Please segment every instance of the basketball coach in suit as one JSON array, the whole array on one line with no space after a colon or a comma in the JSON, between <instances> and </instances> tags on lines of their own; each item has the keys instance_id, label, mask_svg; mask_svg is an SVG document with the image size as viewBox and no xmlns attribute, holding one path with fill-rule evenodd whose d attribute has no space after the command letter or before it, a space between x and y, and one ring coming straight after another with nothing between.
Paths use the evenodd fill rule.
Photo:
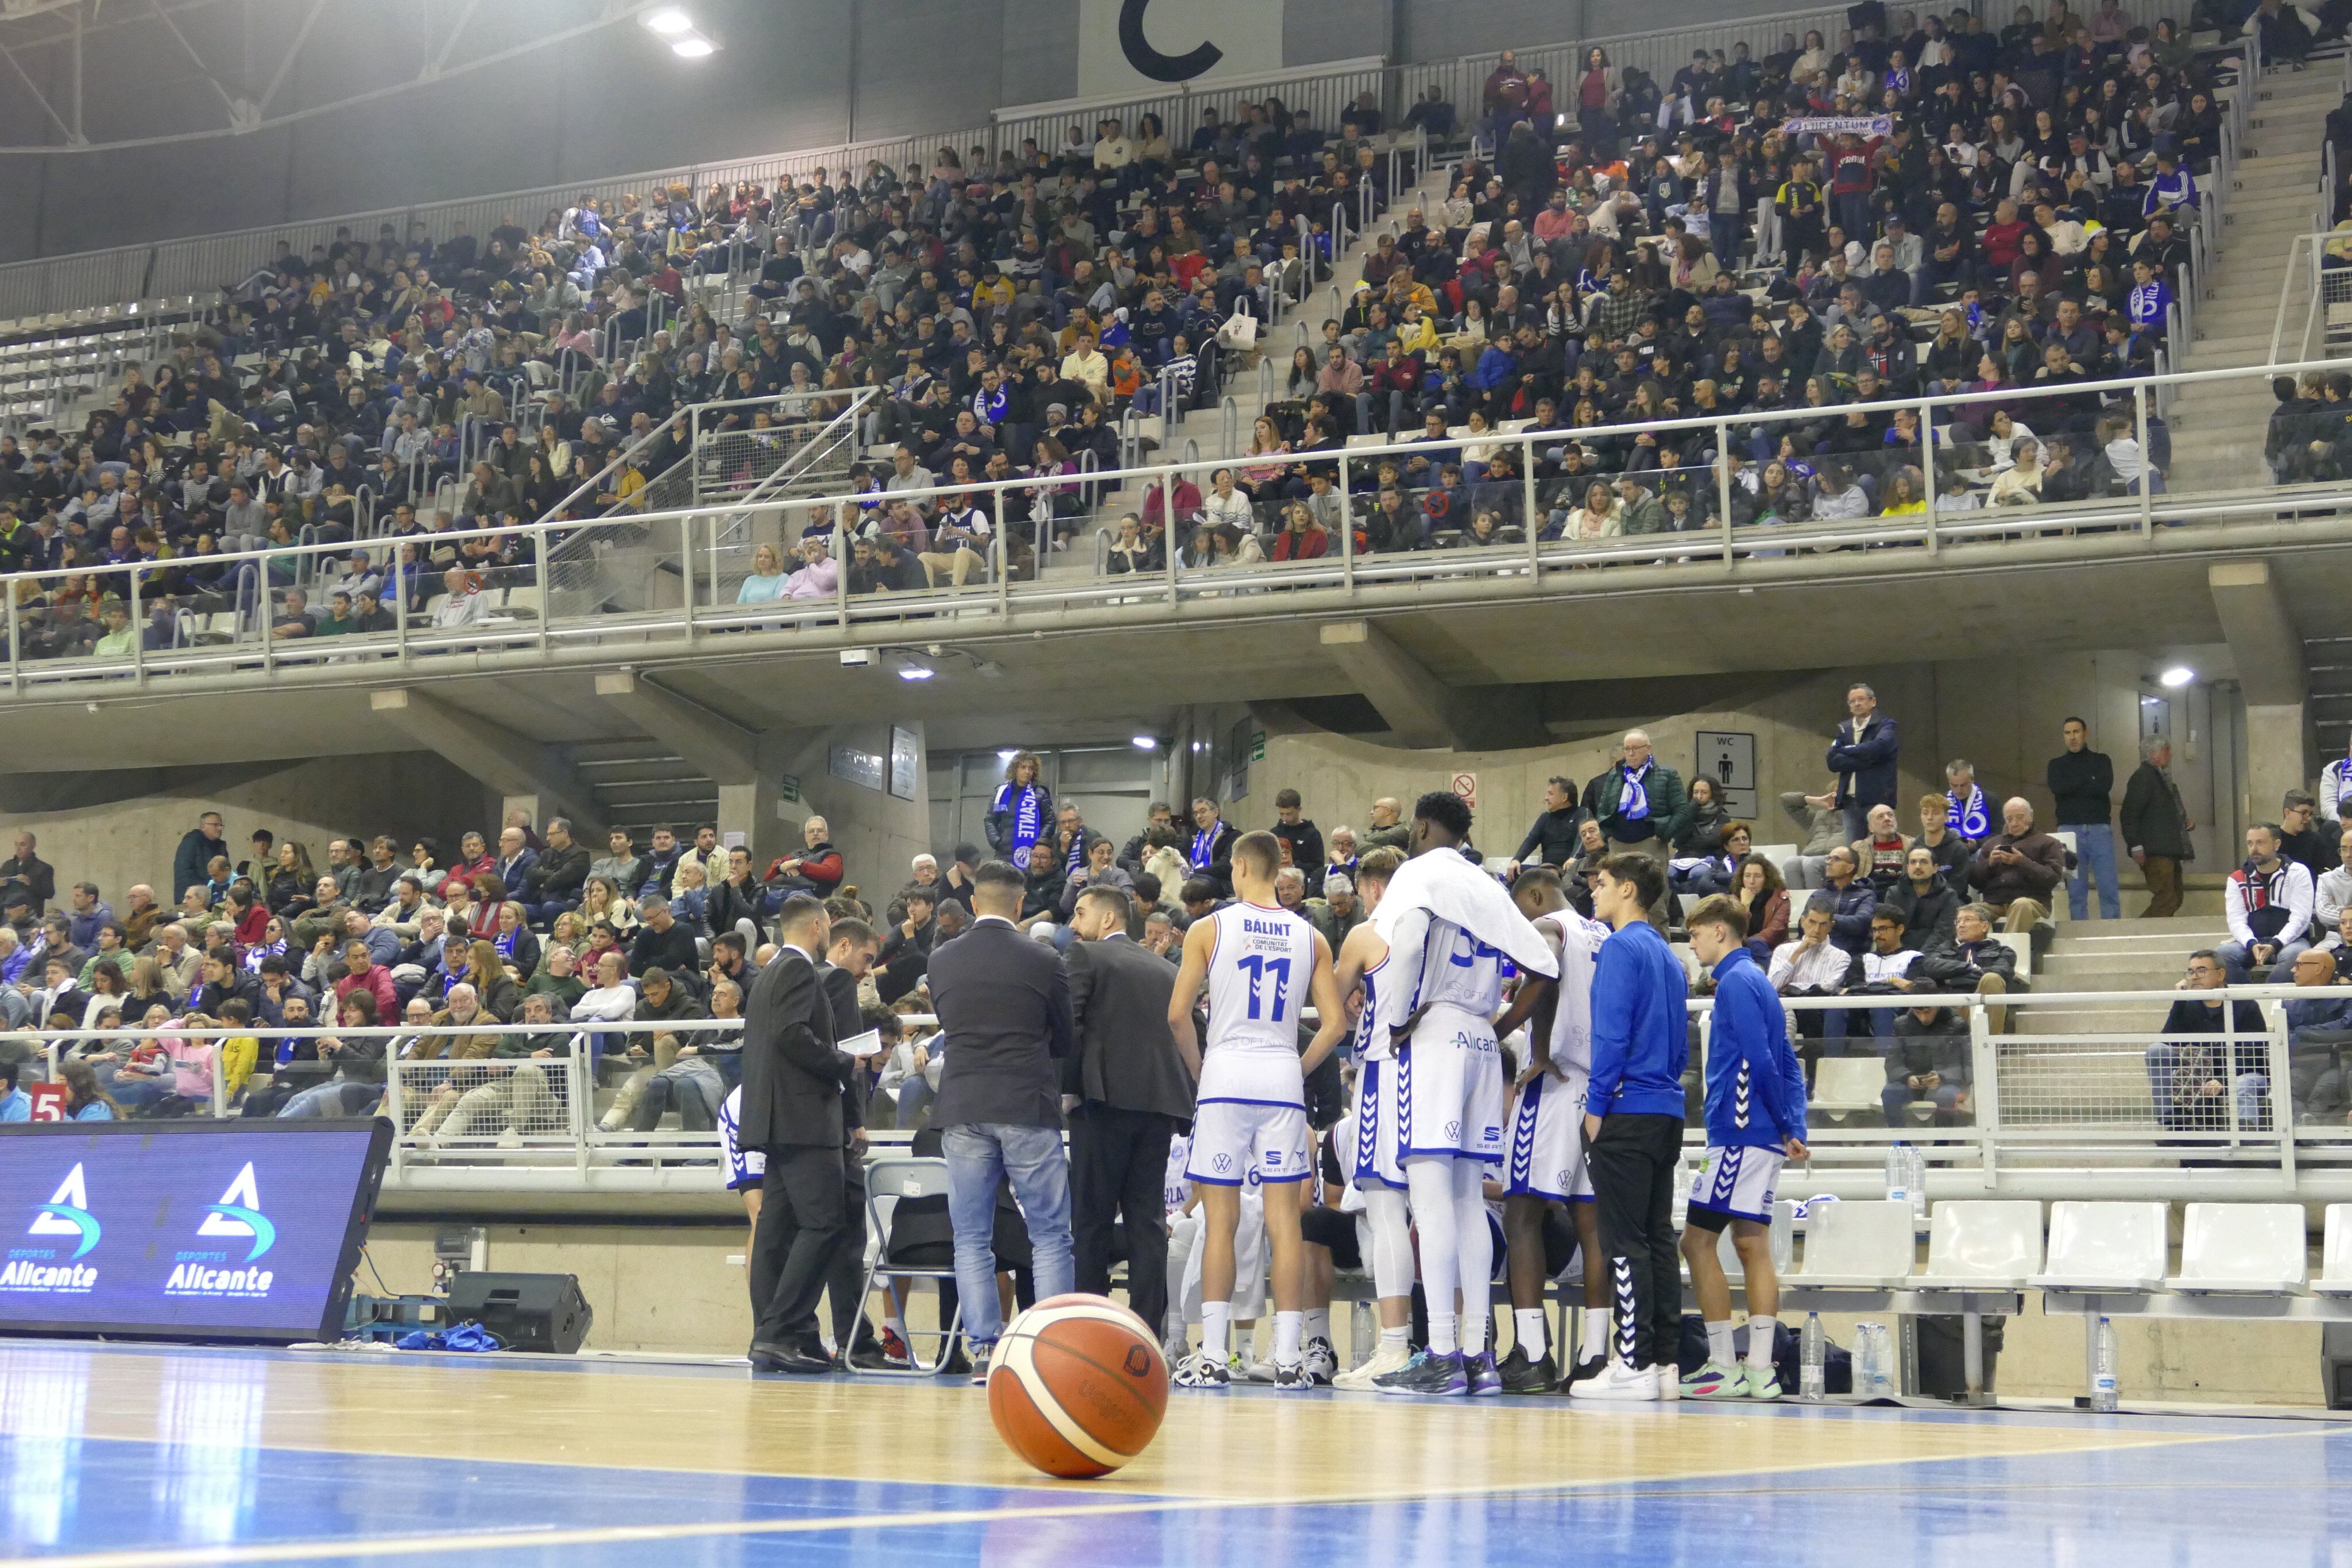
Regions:
<instances>
[{"instance_id":1,"label":"basketball coach in suit","mask_svg":"<svg viewBox=\"0 0 2352 1568\"><path fill-rule=\"evenodd\" d=\"M828 921L823 904L805 895L789 899L777 919L778 951L751 985L742 1051L740 1145L766 1155L761 1207L748 1262L756 1319L750 1356L755 1371L815 1374L835 1370L820 1341L815 1312L834 1255L845 1232L844 1062L835 1048L835 1011L819 975L820 956L827 946Z\"/></svg>"},{"instance_id":2,"label":"basketball coach in suit","mask_svg":"<svg viewBox=\"0 0 2352 1568\"><path fill-rule=\"evenodd\" d=\"M1079 1051L1066 1066L1065 1088L1077 1102L1071 1111L1070 1154L1076 1289L1108 1295L1115 1218L1125 1222L1129 1304L1148 1324L1163 1324L1167 1307L1166 1166L1171 1138L1193 1115L1198 1056L1182 1051L1166 1021L1176 970L1127 936L1131 899L1118 887L1097 886L1081 894L1069 925L1078 939L1065 952Z\"/></svg>"},{"instance_id":3,"label":"basketball coach in suit","mask_svg":"<svg viewBox=\"0 0 2352 1568\"><path fill-rule=\"evenodd\" d=\"M945 1060L932 1113L948 1167L956 1272L976 1378L985 1379L988 1354L1003 1327L992 1241L1000 1185L1009 1177L1030 1233L1035 1292L1040 1301L1073 1290L1068 1172L1061 1134L1061 1063L1076 1050L1067 973L1055 949L1024 936L1014 926L1027 883L1024 873L1001 862L989 862L973 875L973 926L934 950L927 976L944 1042Z\"/></svg>"}]
</instances>

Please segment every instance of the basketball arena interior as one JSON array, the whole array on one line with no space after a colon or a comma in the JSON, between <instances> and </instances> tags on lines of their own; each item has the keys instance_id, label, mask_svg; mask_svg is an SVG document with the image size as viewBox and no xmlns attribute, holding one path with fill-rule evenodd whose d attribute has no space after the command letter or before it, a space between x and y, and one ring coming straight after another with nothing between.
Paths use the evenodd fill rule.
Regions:
<instances>
[{"instance_id":1,"label":"basketball arena interior","mask_svg":"<svg viewBox=\"0 0 2352 1568\"><path fill-rule=\"evenodd\" d=\"M2348 0L0 0L0 1555L61 1564L1515 1562L1568 1550L1629 1563L2040 1561L2333 1563L2352 1506L2352 135Z\"/></svg>"}]
</instances>

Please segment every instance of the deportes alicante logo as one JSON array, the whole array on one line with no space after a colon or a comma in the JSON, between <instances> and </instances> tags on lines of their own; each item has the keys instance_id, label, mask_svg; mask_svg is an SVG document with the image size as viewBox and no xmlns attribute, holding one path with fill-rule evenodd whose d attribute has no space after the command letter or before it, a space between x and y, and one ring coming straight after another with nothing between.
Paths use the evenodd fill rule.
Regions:
<instances>
[{"instance_id":1,"label":"deportes alicante logo","mask_svg":"<svg viewBox=\"0 0 2352 1568\"><path fill-rule=\"evenodd\" d=\"M184 1249L175 1254L175 1267L163 1286L166 1294L253 1298L267 1296L275 1279L271 1270L251 1267L275 1246L277 1228L261 1210L254 1166L247 1161L215 1204L207 1206L196 1236L250 1243L242 1259L232 1258L230 1249Z\"/></svg>"},{"instance_id":2,"label":"deportes alicante logo","mask_svg":"<svg viewBox=\"0 0 2352 1568\"><path fill-rule=\"evenodd\" d=\"M79 1261L100 1244L103 1227L89 1209L83 1166L78 1162L58 1186L47 1202L37 1207L26 1232L29 1238L75 1238L74 1249L61 1257L62 1244L11 1248L5 1265L0 1265L0 1290L84 1294L95 1288L100 1274L96 1266Z\"/></svg>"}]
</instances>

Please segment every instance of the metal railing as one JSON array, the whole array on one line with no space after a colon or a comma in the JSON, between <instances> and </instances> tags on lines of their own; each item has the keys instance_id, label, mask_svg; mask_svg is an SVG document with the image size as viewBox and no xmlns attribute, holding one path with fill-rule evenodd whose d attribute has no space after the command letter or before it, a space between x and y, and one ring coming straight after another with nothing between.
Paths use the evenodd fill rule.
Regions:
<instances>
[{"instance_id":1,"label":"metal railing","mask_svg":"<svg viewBox=\"0 0 2352 1568\"><path fill-rule=\"evenodd\" d=\"M1936 1196L2156 1198L2268 1196L2315 1200L2352 1196L2352 1131L2338 1115L2322 1120L2294 1088L2313 1066L2337 1066L2338 1043L2294 1040L2280 1004L2311 994L2292 986L2250 986L2197 994L2220 1003L2214 1031L2176 1036L2132 1019L2182 999L2180 990L1783 998L1792 1044L1811 1065L1809 1162L1783 1177L1790 1190L1875 1196L1888 1149L1898 1143L1922 1147ZM719 1186L721 1154L714 1112L737 1076L731 1045L741 1020L493 1022L364 1030L195 1027L21 1035L49 1079L67 1058L90 1061L104 1086L136 1114L212 1116L283 1114L295 1094L312 1092L293 1113L384 1114L397 1128L392 1180L482 1188ZM1925 1005L1948 1009L1967 1024L1966 1067L1948 1060L1942 1070L1958 1095L1947 1105L1887 1066L1895 1018ZM336 1070L338 1059L277 1065L279 1043L319 1040L383 1042L379 1059ZM2107 1015L2081 1034L2037 1032L2037 1016L2092 1009ZM1712 998L1688 1001L1700 1030L1686 1084L1699 1081L1711 1040ZM2239 1031L2235 1003L2260 1008L2260 1030ZM1695 1121L1685 1127L1685 1148L1702 1149L1706 1130ZM917 1014L901 1019L914 1040L937 1020ZM891 1120L888 1095L876 1092L872 1104Z\"/></svg>"},{"instance_id":2,"label":"metal railing","mask_svg":"<svg viewBox=\"0 0 2352 1568\"><path fill-rule=\"evenodd\" d=\"M1373 475L1431 455L1422 443L1373 444L1290 457L1328 466L1345 527L1319 559L1194 570L1179 560L1183 533L1171 533L1165 569L1150 581L1041 570L1040 515L1072 533L1088 523L1082 493L1158 492L1159 515L1186 526L1179 483L1204 484L1223 455L1076 477L1057 474L895 492L869 520L870 495L794 496L743 506L633 510L606 517L430 535L434 548L493 537L515 546L514 563L490 575L492 600L446 618L436 612L414 550L419 540L399 540L394 626L344 637L269 637L268 589L292 582L301 557L350 546L299 545L178 561L0 577L18 612L9 619L5 692L14 700L96 700L176 681L397 674L451 657L500 669L695 655L721 630L729 655L867 641L917 620L934 632L1006 632L1015 614L1084 630L1090 613L1240 616L1350 612L1378 587L1459 601L1593 591L1611 582L1593 567L1644 572L1643 583L1936 570L1943 552L1984 548L2011 561L2126 559L2154 550L2254 549L2334 538L2352 528L2339 485L2274 485L2259 465L2198 491L2105 487L2078 499L2050 499L1996 476L2002 461L1985 438L1996 408L2047 437L2067 433L2092 462L2084 409L2095 402L2161 472L2169 438L2158 412L2169 387L2352 369L2352 361L2320 361L2077 385L1918 397L1866 410L1891 420L1907 409L1934 439L1818 461L1852 465L1855 483L1828 516L1803 516L1766 486L1782 435L1841 421L1843 405L1566 430L1500 429L1476 441L1517 461L1465 472L1457 489L1459 528L1384 538L1374 530ZM753 514L747 532L791 545L818 512L908 533L886 506L965 495L995 521L981 580L914 591L852 591L861 566L846 559L830 596L735 606L688 585L666 539L699 539L710 518ZM1674 463L1630 476L1667 519L1630 533L1584 506L1586 479L1539 475L1553 447L1647 435ZM123 599L136 628L163 602L206 615L197 645L149 648L135 635L123 656L97 657L90 606L109 594ZM550 558L586 561L580 581L550 597ZM1508 543L1483 542L1468 524L1485 511L1512 533ZM1897 478L1913 485L1922 505L1882 511ZM793 638L772 646L746 632Z\"/></svg>"}]
</instances>

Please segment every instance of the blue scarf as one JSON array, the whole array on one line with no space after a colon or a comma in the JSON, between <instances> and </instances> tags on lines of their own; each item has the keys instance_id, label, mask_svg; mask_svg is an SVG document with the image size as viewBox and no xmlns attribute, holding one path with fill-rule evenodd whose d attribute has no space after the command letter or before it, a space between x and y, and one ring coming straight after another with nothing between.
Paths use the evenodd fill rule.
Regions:
<instances>
[{"instance_id":1,"label":"blue scarf","mask_svg":"<svg viewBox=\"0 0 2352 1568\"><path fill-rule=\"evenodd\" d=\"M1962 800L1956 791L1948 791L1947 799L1948 802L1948 827L1962 837L1977 841L1990 836L1991 831L1987 800L1980 785L1972 784L1966 800Z\"/></svg>"},{"instance_id":2,"label":"blue scarf","mask_svg":"<svg viewBox=\"0 0 2352 1568\"><path fill-rule=\"evenodd\" d=\"M1025 852L1042 838L1044 829L1042 791L1034 786L1019 785L1009 781L1000 787L993 807L994 811L1010 811L1013 817L1011 845L1015 862L1025 864Z\"/></svg>"},{"instance_id":3,"label":"blue scarf","mask_svg":"<svg viewBox=\"0 0 2352 1568\"><path fill-rule=\"evenodd\" d=\"M1213 821L1211 825L1196 833L1192 848L1191 863L1195 870L1206 870L1213 862L1214 844L1222 821Z\"/></svg>"},{"instance_id":4,"label":"blue scarf","mask_svg":"<svg viewBox=\"0 0 2352 1568\"><path fill-rule=\"evenodd\" d=\"M1066 857L1066 872L1075 876L1085 869L1087 841L1085 831L1081 831L1073 835Z\"/></svg>"},{"instance_id":5,"label":"blue scarf","mask_svg":"<svg viewBox=\"0 0 2352 1568\"><path fill-rule=\"evenodd\" d=\"M1621 768L1622 786L1619 815L1626 821L1646 821L1650 815L1650 805L1643 781L1654 762L1647 761L1638 769Z\"/></svg>"}]
</instances>

